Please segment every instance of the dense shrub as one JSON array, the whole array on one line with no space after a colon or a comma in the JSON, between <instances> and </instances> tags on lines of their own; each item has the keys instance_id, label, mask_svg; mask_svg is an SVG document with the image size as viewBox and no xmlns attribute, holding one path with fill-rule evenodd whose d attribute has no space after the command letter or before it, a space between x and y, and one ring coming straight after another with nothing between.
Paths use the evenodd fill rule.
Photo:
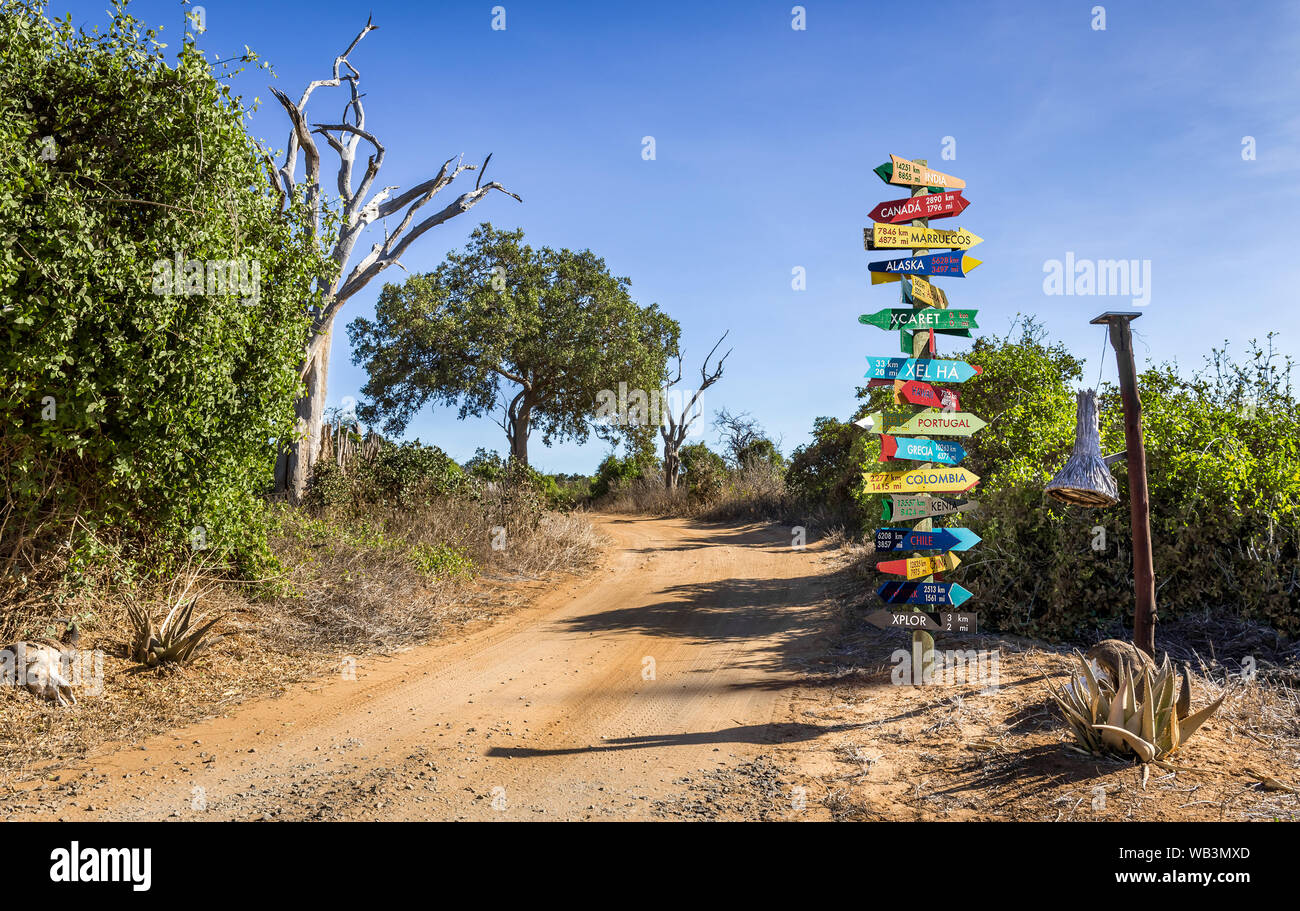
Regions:
<instances>
[{"instance_id":1,"label":"dense shrub","mask_svg":"<svg viewBox=\"0 0 1300 911\"><path fill-rule=\"evenodd\" d=\"M357 459L349 463L345 472L332 460L320 459L315 463L303 503L312 509L382 507L406 509L428 504L442 497L470 495L485 485L468 474L439 447L423 445L417 440L398 444L384 440L372 461Z\"/></svg>"},{"instance_id":2,"label":"dense shrub","mask_svg":"<svg viewBox=\"0 0 1300 911\"><path fill-rule=\"evenodd\" d=\"M191 542L243 558L265 552L256 495L273 472L273 441L290 435L312 281L329 270L307 227L283 218L258 150L243 129L248 109L215 75L201 53L188 42L170 65L153 35L118 7L108 32L77 32L68 19L51 22L32 0L0 0L0 284L0 476L4 549L49 553L43 543L117 539L157 559L175 555Z\"/></svg>"},{"instance_id":3,"label":"dense shrub","mask_svg":"<svg viewBox=\"0 0 1300 911\"><path fill-rule=\"evenodd\" d=\"M727 472L726 463L722 456L709 449L707 445L701 442L683 446L679 451L682 469L681 481L685 486L692 498L698 501L710 502L718 498L724 489Z\"/></svg>"},{"instance_id":4,"label":"dense shrub","mask_svg":"<svg viewBox=\"0 0 1300 911\"><path fill-rule=\"evenodd\" d=\"M625 488L635 480L658 471L658 463L655 457L642 451L635 451L621 457L615 452L610 452L599 465L591 483L591 495L593 499L601 499L616 491Z\"/></svg>"},{"instance_id":5,"label":"dense shrub","mask_svg":"<svg viewBox=\"0 0 1300 911\"><path fill-rule=\"evenodd\" d=\"M786 482L790 492L797 500L810 504L822 504L854 530L861 529L868 520L877 516L864 516L854 492L861 487L862 467L867 436L850 422L842 422L831 417L815 418L811 442L795 449L786 472Z\"/></svg>"},{"instance_id":6,"label":"dense shrub","mask_svg":"<svg viewBox=\"0 0 1300 911\"><path fill-rule=\"evenodd\" d=\"M1169 365L1147 369L1139 378L1147 454L1158 609L1162 618L1207 611L1251 617L1288 633L1300 632L1300 420L1290 381L1291 363L1279 361L1270 349L1253 346L1244 363L1234 363L1224 352L1214 351L1205 370L1187 379ZM999 629L1064 638L1131 618L1134 604L1126 469L1122 461L1114 466L1122 502L1105 511L1066 507L1043 495L1043 487L1065 461L1074 440L1074 391L1082 378L1081 364L1059 344L1046 344L1040 327L1026 321L1017 336L979 338L970 350L950 355L984 367L983 374L960 386L962 410L977 413L990 423L974 437L961 439L969 454L963 465L982 478L972 494L980 509L946 522L972 528L985 539L950 577L974 591L983 624ZM1103 451L1107 454L1125 449L1119 391L1108 385L1101 390ZM835 460L816 470L802 467L791 475L802 490L829 490ZM889 389L863 390L861 414L893 404ZM860 494L867 533L878 524L881 497ZM878 436L868 434L860 467L880 471Z\"/></svg>"}]
</instances>

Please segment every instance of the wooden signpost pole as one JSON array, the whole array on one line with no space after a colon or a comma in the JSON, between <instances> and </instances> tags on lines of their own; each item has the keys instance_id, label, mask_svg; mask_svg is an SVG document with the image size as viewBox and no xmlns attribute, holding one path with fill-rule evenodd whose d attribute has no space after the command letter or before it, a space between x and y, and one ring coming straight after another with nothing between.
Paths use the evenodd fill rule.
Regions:
<instances>
[{"instance_id":1,"label":"wooden signpost pole","mask_svg":"<svg viewBox=\"0 0 1300 911\"><path fill-rule=\"evenodd\" d=\"M1149 498L1140 397L1138 392L1130 323L1139 313L1107 312L1092 320L1093 324L1108 324L1111 343L1116 352L1124 417L1133 553L1135 596L1134 645L1155 658L1154 636L1156 611L1153 559L1149 514Z\"/></svg>"},{"instance_id":2,"label":"wooden signpost pole","mask_svg":"<svg viewBox=\"0 0 1300 911\"><path fill-rule=\"evenodd\" d=\"M932 676L934 639L929 631L918 629L912 632L913 681L927 682ZM914 333L912 356L916 358L933 357L935 353L935 334L929 330L919 330ZM925 518L913 527L918 531L932 531L934 526L933 519ZM918 186L911 193L912 198L928 195L927 186ZM912 220L912 227L929 228L929 218ZM917 255L928 252L926 248L913 248L912 253ZM912 305L918 310L924 308L925 304L917 300ZM924 577L923 582L934 582L934 575ZM928 160L918 160L918 164L924 167L928 166ZM903 303L907 303L906 292L900 291ZM926 462L917 467L928 468L933 464ZM923 498L929 498L929 494L923 494ZM920 674L915 673L919 667Z\"/></svg>"}]
</instances>

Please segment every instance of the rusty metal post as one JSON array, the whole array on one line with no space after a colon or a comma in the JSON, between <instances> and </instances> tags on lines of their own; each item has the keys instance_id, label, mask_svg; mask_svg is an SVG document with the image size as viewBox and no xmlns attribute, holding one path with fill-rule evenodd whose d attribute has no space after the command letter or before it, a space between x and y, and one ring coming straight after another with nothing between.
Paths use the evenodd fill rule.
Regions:
<instances>
[{"instance_id":1,"label":"rusty metal post","mask_svg":"<svg viewBox=\"0 0 1300 911\"><path fill-rule=\"evenodd\" d=\"M1107 312L1092 320L1093 324L1108 324L1110 340L1117 357L1124 420L1133 548L1134 584L1136 598L1133 641L1136 646L1155 658L1154 634L1157 621L1147 471L1141 413L1141 401L1138 389L1130 323L1141 315L1137 313Z\"/></svg>"}]
</instances>

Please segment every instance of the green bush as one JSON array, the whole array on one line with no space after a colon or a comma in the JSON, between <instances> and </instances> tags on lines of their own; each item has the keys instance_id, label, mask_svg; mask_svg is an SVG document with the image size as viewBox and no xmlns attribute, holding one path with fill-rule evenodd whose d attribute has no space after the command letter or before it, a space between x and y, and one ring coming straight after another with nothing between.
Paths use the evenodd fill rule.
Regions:
<instances>
[{"instance_id":1,"label":"green bush","mask_svg":"<svg viewBox=\"0 0 1300 911\"><path fill-rule=\"evenodd\" d=\"M822 504L849 523L852 528L862 528L867 521L878 516L864 516L855 494L860 488L867 434L849 422L842 422L830 417L819 417L814 422L812 441L796 449L792 455L786 474L787 488L796 499L806 504Z\"/></svg>"},{"instance_id":2,"label":"green bush","mask_svg":"<svg viewBox=\"0 0 1300 911\"><path fill-rule=\"evenodd\" d=\"M473 495L483 484L471 477L439 447L423 445L418 440L399 444L383 441L373 461L353 460L348 466L346 475L334 461L322 459L315 462L303 503L313 509L359 508L375 506L399 509L409 509L428 504L442 497Z\"/></svg>"},{"instance_id":3,"label":"green bush","mask_svg":"<svg viewBox=\"0 0 1300 911\"><path fill-rule=\"evenodd\" d=\"M727 467L723 457L709 449L707 445L701 442L687 445L680 448L679 453L682 469L682 480L692 498L705 502L711 502L721 495L724 489L727 476Z\"/></svg>"},{"instance_id":4,"label":"green bush","mask_svg":"<svg viewBox=\"0 0 1300 911\"><path fill-rule=\"evenodd\" d=\"M476 451L474 456L463 465L464 470L467 474L484 481L496 481L505 469L505 463L498 453L480 447Z\"/></svg>"},{"instance_id":5,"label":"green bush","mask_svg":"<svg viewBox=\"0 0 1300 911\"><path fill-rule=\"evenodd\" d=\"M1253 345L1244 363L1235 363L1222 351L1213 352L1204 371L1187 379L1167 365L1148 369L1139 377L1147 455L1158 610L1163 619L1200 613L1235 614L1265 622L1284 633L1300 633L1300 419L1290 380L1291 362L1280 362L1270 348ZM982 479L969 496L979 503L979 511L961 514L945 524L968 526L984 538L951 577L976 593L972 603L985 626L1040 636L1071 637L1131 619L1134 603L1126 468L1122 460L1114 466L1122 501L1104 511L1067 507L1043 495L1044 486L1064 463L1074 442L1074 391L1082 376L1081 363L1058 344L1047 344L1038 325L1027 320L1017 336L979 338L970 350L949 355L984 367L984 373L959 387L963 410L981 415L990 424L973 437L960 440L969 453L963 465ZM1102 386L1102 452L1108 454L1125 449L1119 393L1113 386ZM863 390L861 414L893 404L889 389ZM881 497L860 494L867 533L879 523ZM879 437L867 434L861 468L878 472ZM805 489L827 490L828 471L813 471L807 480L801 470L794 475Z\"/></svg>"},{"instance_id":6,"label":"green bush","mask_svg":"<svg viewBox=\"0 0 1300 911\"><path fill-rule=\"evenodd\" d=\"M457 549L446 544L431 544L420 542L411 547L410 554L417 567L426 575L445 578L464 578L472 575L477 567L474 561Z\"/></svg>"},{"instance_id":7,"label":"green bush","mask_svg":"<svg viewBox=\"0 0 1300 911\"><path fill-rule=\"evenodd\" d=\"M638 450L622 457L612 452L601 462L591 483L591 497L598 500L610 493L624 488L633 481L641 477L648 470L654 468L657 462L653 455L642 450Z\"/></svg>"},{"instance_id":8,"label":"green bush","mask_svg":"<svg viewBox=\"0 0 1300 911\"><path fill-rule=\"evenodd\" d=\"M192 541L245 560L266 554L257 495L273 473L274 441L291 435L312 282L332 268L319 252L308 226L282 216L258 150L243 129L249 110L215 75L201 52L186 43L173 65L165 61L161 45L119 6L107 33L75 31L69 18L51 22L35 0L0 0L0 284L0 477L5 548L34 548L37 540L63 542L85 530L131 542L132 551L166 563Z\"/></svg>"}]
</instances>

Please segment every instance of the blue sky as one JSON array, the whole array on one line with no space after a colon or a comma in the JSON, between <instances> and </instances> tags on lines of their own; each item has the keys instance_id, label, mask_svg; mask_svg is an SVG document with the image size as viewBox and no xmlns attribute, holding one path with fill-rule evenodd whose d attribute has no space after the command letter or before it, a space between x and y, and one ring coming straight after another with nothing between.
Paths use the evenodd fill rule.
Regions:
<instances>
[{"instance_id":1,"label":"blue sky","mask_svg":"<svg viewBox=\"0 0 1300 911\"><path fill-rule=\"evenodd\" d=\"M965 279L939 280L955 307L979 309L980 332L1003 332L1017 313L1032 313L1086 362L1088 383L1096 377L1103 330L1088 321L1101 311L1131 309L1130 297L1047 296L1043 264L1063 258L1148 260L1151 298L1135 328L1138 356L1193 367L1225 339L1236 350L1276 329L1280 351L1300 356L1299 264L1290 235L1300 204L1300 3L1104 2L1106 30L1094 30L1094 2L806 3L806 30L792 30L791 2L667 4L492 2L208 2L200 47L222 58L251 47L275 66L278 87L296 98L309 80L323 77L372 11L378 26L350 58L361 71L369 124L389 150L378 184L411 187L451 155L493 156L489 175L523 196L523 205L499 194L422 238L402 260L411 273L431 269L481 221L523 229L531 244L593 249L631 283L637 301L658 304L682 324L687 375L726 328L735 351L704 407L751 412L788 451L804 441L816 415L848 416L869 354L897 354L897 335L857 324L856 316L896 304L897 285L872 286L861 236L876 203L906 195L871 173L892 152L966 179L969 210L934 227L968 227L986 240L972 252L985 263ZM504 435L489 419L457 422L454 410L428 410L407 431L463 460L478 446L505 450ZM357 395L365 374L351 363L344 323L373 309L382 278L349 303L334 338L329 402ZM263 99L251 132L282 149L288 126L262 71L235 78L238 92ZM534 437L530 458L544 471L590 471L606 449L604 444L542 446ZM129 8L175 46L184 11L180 3L137 0ZM89 26L106 21L105 0L54 0L48 10ZM342 89L318 91L307 111L314 123L335 119L343 106ZM491 29L493 5L506 7L506 30ZM656 160L642 159L642 136L655 137ZM805 268L807 290L791 290L793 268ZM1243 137L1254 137L1255 160L1243 160ZM955 139L955 159L943 160L944 137ZM1102 375L1115 378L1113 354L1108 351Z\"/></svg>"}]
</instances>

